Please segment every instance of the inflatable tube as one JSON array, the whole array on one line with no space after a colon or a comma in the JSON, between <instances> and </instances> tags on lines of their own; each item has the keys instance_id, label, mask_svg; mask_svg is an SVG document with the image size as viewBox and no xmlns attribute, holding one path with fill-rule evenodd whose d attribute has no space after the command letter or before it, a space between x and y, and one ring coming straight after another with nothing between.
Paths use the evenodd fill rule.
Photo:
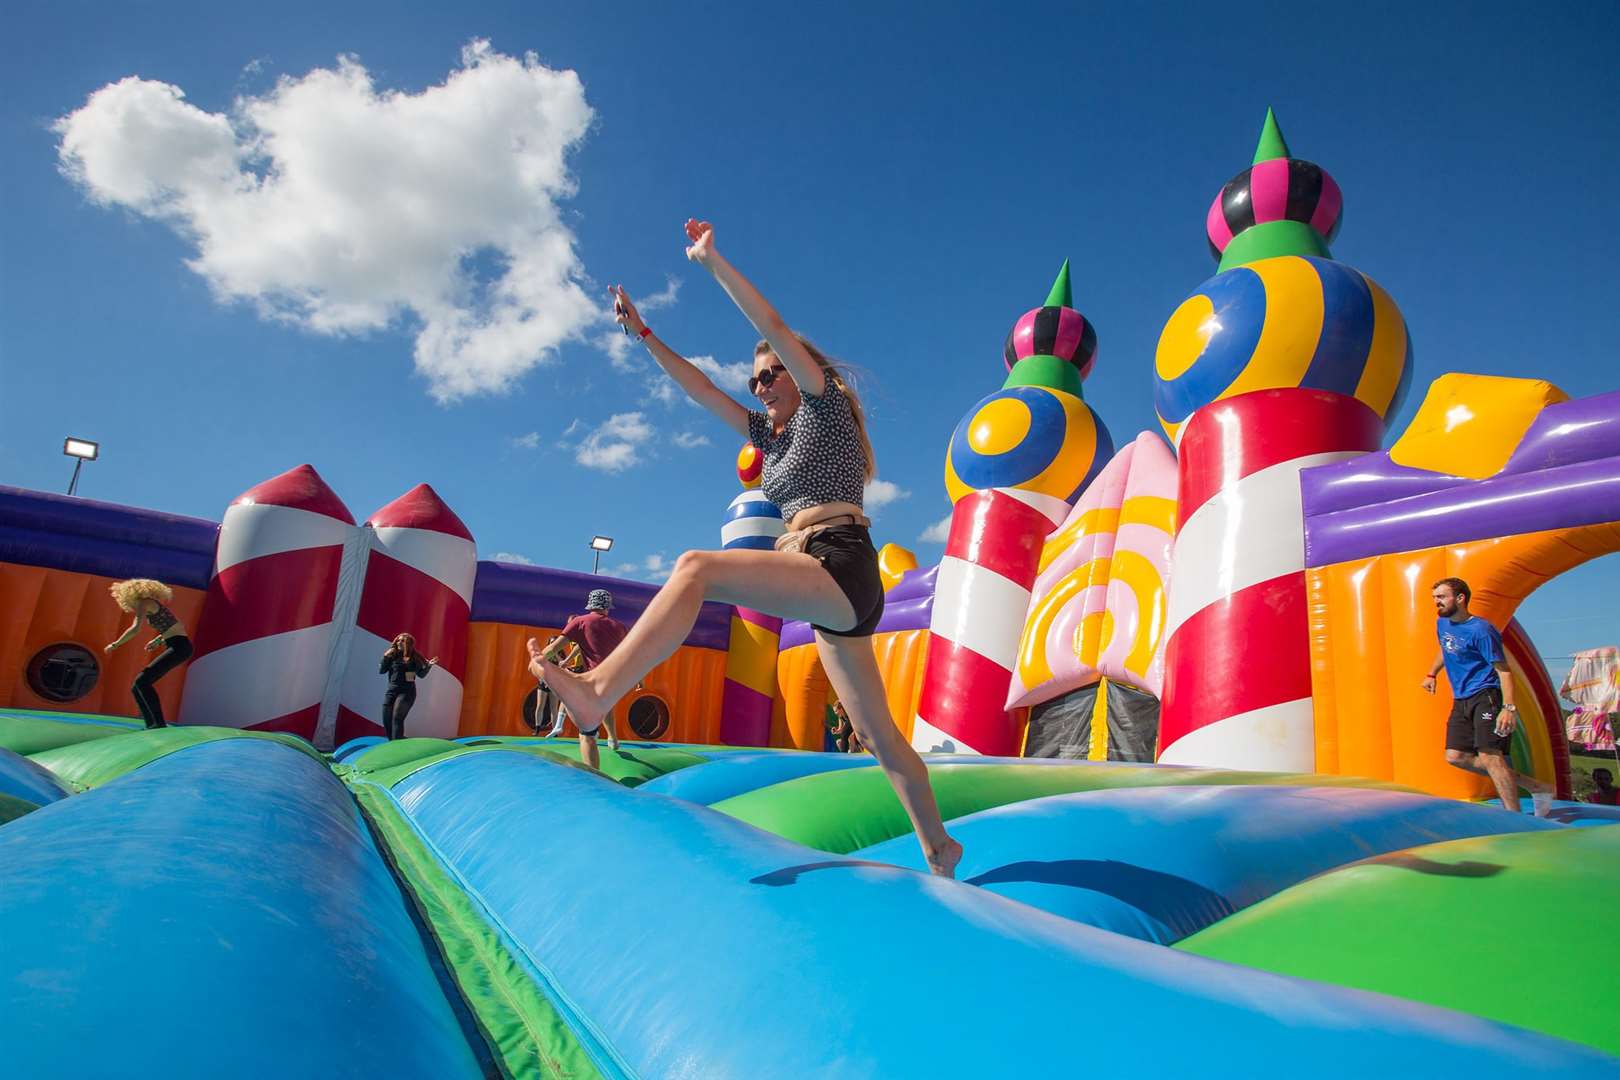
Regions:
<instances>
[{"instance_id":1,"label":"inflatable tube","mask_svg":"<svg viewBox=\"0 0 1620 1080\"><path fill-rule=\"evenodd\" d=\"M751 754L737 754L661 776L641 786L644 790L704 805L708 805L740 794L796 778L837 770L875 765L875 759L866 754L800 753L777 751L764 751Z\"/></svg>"},{"instance_id":2,"label":"inflatable tube","mask_svg":"<svg viewBox=\"0 0 1620 1080\"><path fill-rule=\"evenodd\" d=\"M31 755L40 751L81 742L91 741L144 729L139 722L128 722L118 718L107 718L84 715L23 710L0 709L0 746L22 755Z\"/></svg>"},{"instance_id":3,"label":"inflatable tube","mask_svg":"<svg viewBox=\"0 0 1620 1080\"><path fill-rule=\"evenodd\" d=\"M53 804L0 830L0 924L6 928L6 963L0 971L0 1037L9 1078L136 1075L208 1078L231 1075L423 1078L480 1077L481 1070L438 983L399 891L342 785L312 756L266 739L234 739L194 747L97 791Z\"/></svg>"},{"instance_id":4,"label":"inflatable tube","mask_svg":"<svg viewBox=\"0 0 1620 1080\"><path fill-rule=\"evenodd\" d=\"M1452 841L1370 859L1300 884L1181 942L1176 948L1235 963L1384 993L1470 1012L1620 1053L1620 1026L1614 1023L1612 972L1620 969L1620 936L1597 928L1583 913L1612 910L1612 898L1620 894L1620 828L1563 829ZM1548 974L1573 957L1593 976L1590 993L1551 985ZM1466 942L1480 937L1468 925L1482 919L1481 931L1493 946L1483 951ZM1609 1058L1602 1074L1616 1075L1620 1062ZM1414 1066L1401 1075L1425 1073ZM1519 989L1542 986L1541 993Z\"/></svg>"},{"instance_id":5,"label":"inflatable tube","mask_svg":"<svg viewBox=\"0 0 1620 1080\"><path fill-rule=\"evenodd\" d=\"M49 770L36 762L4 748L0 748L0 796L7 796L41 806L54 802L70 794L70 790Z\"/></svg>"},{"instance_id":6,"label":"inflatable tube","mask_svg":"<svg viewBox=\"0 0 1620 1080\"><path fill-rule=\"evenodd\" d=\"M588 774L508 752L454 758L417 772L394 792L425 837L630 1073L646 1077L877 1076L990 1076L1007 1074L1060 1075L1074 1070L1077 1052L1101 1076L1137 1072L1150 1051L1155 1071L1203 1076L1292 1074L1305 1062L1318 1078L1381 1075L1583 1075L1612 1063L1583 1048L1455 1014L1211 963L1060 920L985 892L893 868L826 858L685 802L626 790ZM607 910L667 912L678 902L681 933L630 931L607 964L593 926ZM994 1022L947 1024L950 1007L984 983L988 971L1001 986L1018 987L1017 1007L996 1010ZM1076 1003L1107 1001L1107 1039L1072 1040ZM489 821L541 821L566 806L567 828L492 830ZM1174 1016L1174 1037L1166 1037L1165 1017Z\"/></svg>"},{"instance_id":7,"label":"inflatable tube","mask_svg":"<svg viewBox=\"0 0 1620 1080\"><path fill-rule=\"evenodd\" d=\"M207 587L220 525L209 521L114 504L0 485L0 562L34 566L117 579L137 576L157 578L172 586L202 589Z\"/></svg>"},{"instance_id":8,"label":"inflatable tube","mask_svg":"<svg viewBox=\"0 0 1620 1080\"><path fill-rule=\"evenodd\" d=\"M284 733L243 731L232 728L186 727L171 726L162 729L134 731L122 738L72 744L32 755L32 760L47 768L60 779L81 789L98 787L176 752L204 743L244 738L279 741L317 760L319 756L302 740Z\"/></svg>"},{"instance_id":9,"label":"inflatable tube","mask_svg":"<svg viewBox=\"0 0 1620 1080\"><path fill-rule=\"evenodd\" d=\"M1007 764L942 763L929 758L930 780L941 814L947 821L994 807L1045 796L1118 787L1148 787L1197 785L1390 786L1360 780L1304 774L1246 772L1094 763L1054 759ZM884 774L876 770L848 770L791 780L717 802L713 808L769 832L825 852L846 854L913 831Z\"/></svg>"},{"instance_id":10,"label":"inflatable tube","mask_svg":"<svg viewBox=\"0 0 1620 1080\"><path fill-rule=\"evenodd\" d=\"M1143 788L1092 791L1028 800L952 821L951 832L966 848L958 879L1066 918L1158 944L1171 944L1308 877L1372 855L1460 837L1561 828L1544 821L1434 797L1372 789L1242 786L1218 787L1189 786L1170 790ZM858 851L853 856L923 870L921 851L913 838L904 836Z\"/></svg>"}]
</instances>

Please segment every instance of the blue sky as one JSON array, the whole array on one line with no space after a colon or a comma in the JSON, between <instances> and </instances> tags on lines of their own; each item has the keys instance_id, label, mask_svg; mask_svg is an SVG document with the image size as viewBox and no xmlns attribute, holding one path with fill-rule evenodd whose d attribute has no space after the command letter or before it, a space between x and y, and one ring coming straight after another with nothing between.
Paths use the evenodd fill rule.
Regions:
<instances>
[{"instance_id":1,"label":"blue sky","mask_svg":"<svg viewBox=\"0 0 1620 1080\"><path fill-rule=\"evenodd\" d=\"M1547 377L1579 396L1618 385L1612 239L1618 233L1620 8L1562 4L1529 18L1521 5L1248 5L1240 18L1211 6L714 5L683 15L672 5L22 3L0 17L0 481L60 491L71 470L59 447L68 433L102 441L105 455L85 470L82 495L213 518L246 486L311 461L360 517L425 479L466 519L482 550L583 570L593 532L618 539L605 569L654 579L683 548L715 545L738 441L613 341L598 305L607 283L663 298L647 318L672 345L736 376L754 336L717 288L683 257L680 223L691 214L716 220L720 246L803 331L862 369L882 478L892 484L874 533L936 559L941 545L918 539L948 511L941 476L944 444L963 411L1001 381L1000 345L1014 318L1042 300L1060 262L1072 259L1076 304L1098 328L1100 354L1085 393L1121 442L1152 427L1151 356L1165 318L1212 271L1201 219L1219 185L1248 164L1266 105L1274 105L1294 152L1329 169L1348 205L1335 255L1377 279L1401 305L1416 344L1416 389L1392 430L1403 427L1429 381L1446 370ZM1545 586L1521 613L1545 654L1619 640L1620 560L1608 559ZM209 163L180 168L197 146L229 145L253 116L266 154L316 161L303 186L249 212ZM82 172L76 183L59 170L59 144L70 139Z\"/></svg>"}]
</instances>

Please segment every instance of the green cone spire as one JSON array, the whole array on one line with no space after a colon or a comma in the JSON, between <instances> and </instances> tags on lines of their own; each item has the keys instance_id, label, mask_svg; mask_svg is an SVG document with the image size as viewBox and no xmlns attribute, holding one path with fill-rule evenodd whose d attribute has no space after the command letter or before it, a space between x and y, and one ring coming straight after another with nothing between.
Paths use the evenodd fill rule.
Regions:
<instances>
[{"instance_id":1,"label":"green cone spire","mask_svg":"<svg viewBox=\"0 0 1620 1080\"><path fill-rule=\"evenodd\" d=\"M1268 107L1264 125L1252 164L1259 164L1264 161L1282 158L1288 158L1292 156L1281 132L1272 109Z\"/></svg>"},{"instance_id":2,"label":"green cone spire","mask_svg":"<svg viewBox=\"0 0 1620 1080\"><path fill-rule=\"evenodd\" d=\"M1045 306L1052 307L1058 306L1074 308L1070 279L1069 262L1066 258L1045 302Z\"/></svg>"}]
</instances>

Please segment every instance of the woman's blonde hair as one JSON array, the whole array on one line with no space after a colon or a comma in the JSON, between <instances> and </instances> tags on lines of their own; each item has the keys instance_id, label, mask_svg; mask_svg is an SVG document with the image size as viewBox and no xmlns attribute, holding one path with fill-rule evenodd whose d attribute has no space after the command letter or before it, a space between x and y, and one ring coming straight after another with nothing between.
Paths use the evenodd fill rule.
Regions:
<instances>
[{"instance_id":1,"label":"woman's blonde hair","mask_svg":"<svg viewBox=\"0 0 1620 1080\"><path fill-rule=\"evenodd\" d=\"M121 609L127 612L135 611L139 601L148 599L166 603L172 600L172 590L162 582L152 579L129 579L114 583L109 588L109 593Z\"/></svg>"},{"instance_id":2,"label":"woman's blonde hair","mask_svg":"<svg viewBox=\"0 0 1620 1080\"><path fill-rule=\"evenodd\" d=\"M868 434L863 408L846 367L842 366L827 356L808 338L797 332L792 332L795 338L822 370L825 377L836 385L849 403L857 433L866 459L864 478L869 483L877 474L874 450ZM775 356L775 350L767 340L761 340L755 346L754 357L769 353Z\"/></svg>"}]
</instances>

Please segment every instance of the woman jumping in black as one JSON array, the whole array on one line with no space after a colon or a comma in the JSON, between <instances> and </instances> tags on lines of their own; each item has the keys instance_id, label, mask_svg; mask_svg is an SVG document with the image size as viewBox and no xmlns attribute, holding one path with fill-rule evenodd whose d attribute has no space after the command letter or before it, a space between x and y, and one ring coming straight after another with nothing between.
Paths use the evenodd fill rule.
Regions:
<instances>
[{"instance_id":1,"label":"woman jumping in black","mask_svg":"<svg viewBox=\"0 0 1620 1080\"><path fill-rule=\"evenodd\" d=\"M933 873L951 877L963 849L945 830L924 763L894 725L871 639L883 610L883 587L863 508L863 485L876 473L861 404L838 366L790 328L775 309L715 248L713 226L696 220L687 222L688 258L707 269L760 333L748 386L759 408L747 410L651 332L621 288L614 293L619 322L646 345L654 359L687 394L764 453L763 491L780 509L790 530L772 550L687 551L622 643L592 670L575 676L548 660L531 638L530 652L539 674L564 703L581 731L593 730L638 680L682 645L705 600L717 600L812 624L821 660L862 744L872 751L911 820Z\"/></svg>"},{"instance_id":2,"label":"woman jumping in black","mask_svg":"<svg viewBox=\"0 0 1620 1080\"><path fill-rule=\"evenodd\" d=\"M105 646L104 652L111 654L138 634L143 617L158 635L145 645L148 651L162 650L137 676L131 691L148 730L165 727L161 703L155 690L157 680L190 658L194 650L183 623L166 605L172 598L172 590L162 582L151 579L128 579L109 586L111 596L123 611L134 615L134 620L119 638Z\"/></svg>"}]
</instances>

